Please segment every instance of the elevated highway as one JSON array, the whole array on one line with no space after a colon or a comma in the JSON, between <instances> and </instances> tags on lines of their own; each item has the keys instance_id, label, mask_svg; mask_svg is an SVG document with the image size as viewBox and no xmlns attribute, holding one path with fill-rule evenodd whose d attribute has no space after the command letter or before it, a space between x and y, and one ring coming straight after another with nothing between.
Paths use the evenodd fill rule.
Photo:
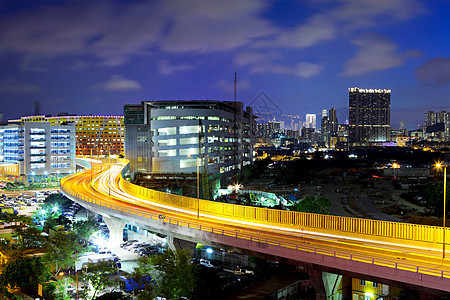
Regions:
<instances>
[{"instance_id":1,"label":"elevated highway","mask_svg":"<svg viewBox=\"0 0 450 300\"><path fill-rule=\"evenodd\" d=\"M119 160L111 164L103 163L93 164L94 168L68 176L61 180L61 190L68 197L91 210L103 215L110 230L110 242L117 243L121 240L124 223L144 225L152 230L169 235L172 239L181 243L201 243L237 251L244 250L250 253L260 253L273 257L277 257L310 265L317 269L363 278L382 283L419 287L423 290L450 292L450 262L442 257L443 228L430 226L294 212L263 208L236 205L196 199L152 190L134 185L123 179L121 172L127 167L127 160Z\"/></svg>"}]
</instances>

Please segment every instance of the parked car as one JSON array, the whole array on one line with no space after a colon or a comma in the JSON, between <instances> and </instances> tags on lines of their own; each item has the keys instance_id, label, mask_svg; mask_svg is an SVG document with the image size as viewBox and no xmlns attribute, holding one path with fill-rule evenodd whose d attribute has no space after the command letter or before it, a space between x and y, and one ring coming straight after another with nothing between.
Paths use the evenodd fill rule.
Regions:
<instances>
[{"instance_id":1,"label":"parked car","mask_svg":"<svg viewBox=\"0 0 450 300\"><path fill-rule=\"evenodd\" d=\"M237 267L234 272L237 275L242 275L249 274L254 275L254 271L244 268L240 267Z\"/></svg>"},{"instance_id":2,"label":"parked car","mask_svg":"<svg viewBox=\"0 0 450 300\"><path fill-rule=\"evenodd\" d=\"M138 242L122 247L125 249L129 251L132 251L132 249L136 248L144 244L144 242Z\"/></svg>"},{"instance_id":3,"label":"parked car","mask_svg":"<svg viewBox=\"0 0 450 300\"><path fill-rule=\"evenodd\" d=\"M210 260L204 259L200 259L199 264L208 268L211 268L218 269L218 267L212 264Z\"/></svg>"},{"instance_id":4,"label":"parked car","mask_svg":"<svg viewBox=\"0 0 450 300\"><path fill-rule=\"evenodd\" d=\"M136 243L139 241L137 240L130 240L125 242L119 245L121 246L119 247L124 248L126 246L128 246L134 243Z\"/></svg>"},{"instance_id":5,"label":"parked car","mask_svg":"<svg viewBox=\"0 0 450 300\"><path fill-rule=\"evenodd\" d=\"M130 250L131 252L136 253L138 252L140 248L150 245L144 242L142 243L138 243L134 244L134 245Z\"/></svg>"}]
</instances>

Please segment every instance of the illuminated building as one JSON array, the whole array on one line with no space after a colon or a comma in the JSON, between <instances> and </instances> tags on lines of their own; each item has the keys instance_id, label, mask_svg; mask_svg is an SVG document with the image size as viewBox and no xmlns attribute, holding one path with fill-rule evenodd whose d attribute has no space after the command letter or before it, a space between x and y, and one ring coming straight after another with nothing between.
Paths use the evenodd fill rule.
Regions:
<instances>
[{"instance_id":1,"label":"illuminated building","mask_svg":"<svg viewBox=\"0 0 450 300\"><path fill-rule=\"evenodd\" d=\"M9 123L20 122L48 122L52 124L58 124L75 123L76 133L76 155L90 155L92 150L92 155L107 155L109 150L111 154L115 154L124 153L124 135L123 116L106 116L90 115L86 116L64 115L53 115L51 116L43 115L31 116L23 117L18 120L10 120Z\"/></svg>"},{"instance_id":2,"label":"illuminated building","mask_svg":"<svg viewBox=\"0 0 450 300\"><path fill-rule=\"evenodd\" d=\"M222 101L146 101L136 105L125 105L124 110L125 138L125 150L126 156L130 161L130 171L148 173L192 173L197 171L197 157L203 158L208 162L207 167L209 174L220 174L224 176L230 175L236 170L251 163L253 156L252 149L255 123L255 118L249 106L245 111L242 102Z\"/></svg>"},{"instance_id":3,"label":"illuminated building","mask_svg":"<svg viewBox=\"0 0 450 300\"><path fill-rule=\"evenodd\" d=\"M349 88L349 142L355 145L366 145L377 142L385 142L390 140L390 100L391 90L383 89L362 89L356 87L352 88Z\"/></svg>"},{"instance_id":4,"label":"illuminated building","mask_svg":"<svg viewBox=\"0 0 450 300\"><path fill-rule=\"evenodd\" d=\"M425 119L424 134L428 140L441 141L446 141L450 140L450 113L444 111L438 112L430 111L425 114Z\"/></svg>"},{"instance_id":5,"label":"illuminated building","mask_svg":"<svg viewBox=\"0 0 450 300\"><path fill-rule=\"evenodd\" d=\"M52 177L57 177L69 174L75 172L75 124L59 125L52 125L48 122L22 122L24 123L13 124L2 126L0 132L3 141L2 154L3 162L8 163L19 164L20 175L26 175L30 180L37 181L42 181Z\"/></svg>"},{"instance_id":6,"label":"illuminated building","mask_svg":"<svg viewBox=\"0 0 450 300\"><path fill-rule=\"evenodd\" d=\"M306 114L306 118L305 125L306 128L312 128L316 129L316 114Z\"/></svg>"}]
</instances>

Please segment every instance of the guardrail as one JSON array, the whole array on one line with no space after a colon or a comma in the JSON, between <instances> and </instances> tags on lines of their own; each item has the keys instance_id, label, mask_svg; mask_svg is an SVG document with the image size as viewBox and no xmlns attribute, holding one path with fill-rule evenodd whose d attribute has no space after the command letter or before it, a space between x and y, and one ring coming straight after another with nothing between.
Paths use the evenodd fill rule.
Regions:
<instances>
[{"instance_id":1,"label":"guardrail","mask_svg":"<svg viewBox=\"0 0 450 300\"><path fill-rule=\"evenodd\" d=\"M442 248L444 227L366 219L298 212L256 207L252 207L218 202L199 199L161 192L132 184L120 177L120 186L124 191L139 198L157 203L195 211L199 210L202 213L218 216L224 216L231 219L240 220L298 230L303 229L315 232L332 233L338 233L344 236L364 238L370 235L370 239L384 242L388 241L406 244L413 244L425 247ZM447 236L450 236L450 228L445 228Z\"/></svg>"},{"instance_id":2,"label":"guardrail","mask_svg":"<svg viewBox=\"0 0 450 300\"><path fill-rule=\"evenodd\" d=\"M424 274L438 277L450 279L450 271L448 271L391 260L376 258L364 255L355 254L350 252L331 250L301 243L294 243L286 242L274 239L265 238L255 235L208 226L194 222L190 222L174 217L161 218L159 214L150 213L143 210L126 208L117 205L113 205L102 201L93 199L79 195L67 189L61 183L61 188L65 194L69 195L77 200L91 203L109 209L127 213L161 222L207 232L223 236L255 242L277 247L323 255L352 261L359 262L386 267L394 269L407 271L420 274Z\"/></svg>"},{"instance_id":3,"label":"guardrail","mask_svg":"<svg viewBox=\"0 0 450 300\"><path fill-rule=\"evenodd\" d=\"M193 211L220 217L224 216L231 219L275 226L290 229L335 234L356 238L367 238L383 242L393 242L408 245L412 243L417 246L428 247L438 249L442 248L444 227L366 219L288 211L231 204L199 199L161 192L135 185L123 179L123 172L119 176L120 187L127 193L142 199L169 206L177 207ZM110 163L120 163L127 169L129 161L125 159L113 159ZM61 186L68 180L71 176L61 179ZM450 236L450 228L445 228L446 236ZM103 158L103 163L109 163L108 159Z\"/></svg>"}]
</instances>

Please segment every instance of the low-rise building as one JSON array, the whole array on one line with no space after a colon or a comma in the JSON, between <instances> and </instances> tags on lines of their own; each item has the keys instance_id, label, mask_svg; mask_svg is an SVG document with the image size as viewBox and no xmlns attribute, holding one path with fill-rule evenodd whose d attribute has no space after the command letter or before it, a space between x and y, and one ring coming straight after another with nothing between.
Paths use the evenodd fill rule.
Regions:
<instances>
[{"instance_id":1,"label":"low-rise building","mask_svg":"<svg viewBox=\"0 0 450 300\"><path fill-rule=\"evenodd\" d=\"M59 125L52 125L47 122L24 122L22 123L6 125L0 127L0 135L3 141L0 154L1 160L5 163L17 164L19 169L19 174L27 177L29 181L43 181L50 178L63 176L75 172L75 124Z\"/></svg>"},{"instance_id":2,"label":"low-rise building","mask_svg":"<svg viewBox=\"0 0 450 300\"><path fill-rule=\"evenodd\" d=\"M25 122L48 122L53 125L61 125L71 123L75 123L76 149L76 155L105 155L110 153L116 155L124 152L124 135L123 116L114 116L92 115L81 116L64 114L59 114L57 115L48 115L28 116L15 120L9 120L10 123Z\"/></svg>"}]
</instances>

